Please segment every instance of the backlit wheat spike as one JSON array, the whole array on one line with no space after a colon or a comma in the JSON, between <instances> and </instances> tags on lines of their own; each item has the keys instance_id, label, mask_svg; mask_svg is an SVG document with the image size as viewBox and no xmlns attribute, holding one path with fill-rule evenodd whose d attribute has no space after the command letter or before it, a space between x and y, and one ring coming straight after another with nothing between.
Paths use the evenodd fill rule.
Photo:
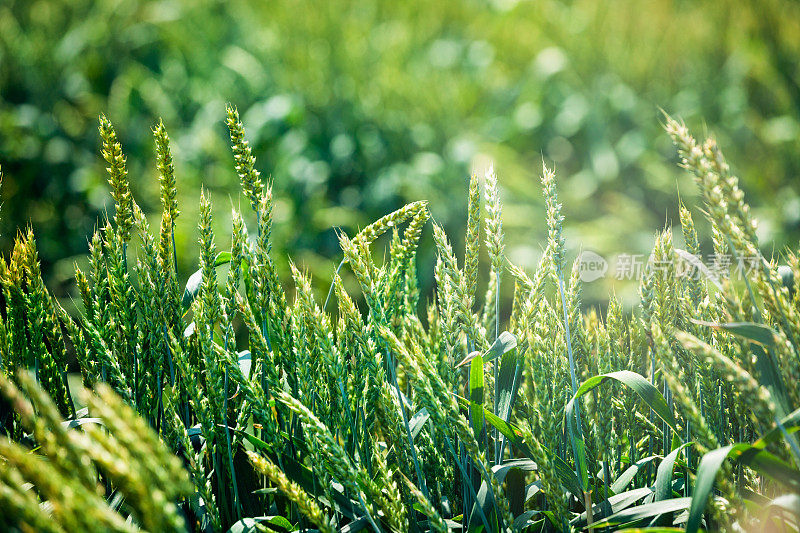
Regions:
<instances>
[{"instance_id":1,"label":"backlit wheat spike","mask_svg":"<svg viewBox=\"0 0 800 533\"><path fill-rule=\"evenodd\" d=\"M158 447L162 446L155 435L148 435L152 430L130 410L124 410L118 414L121 403L108 403L104 400L98 402L89 396L90 408L103 413L104 425L108 426L108 432L100 426L87 426L86 431L91 440L91 446L88 452L104 473L110 479L126 493L128 503L137 519L148 530L180 532L185 525L177 509L172 503L173 497L190 492L188 479L177 458L166 454L157 454ZM166 469L161 468L160 460L166 460ZM133 426L122 419L130 416Z\"/></svg>"},{"instance_id":2,"label":"backlit wheat spike","mask_svg":"<svg viewBox=\"0 0 800 533\"><path fill-rule=\"evenodd\" d=\"M163 122L164 121L160 120L153 129L156 148L157 164L161 193L161 201L164 211L168 213L170 221L174 224L180 213L177 203L177 190L174 165L170 147L170 140Z\"/></svg>"},{"instance_id":3,"label":"backlit wheat spike","mask_svg":"<svg viewBox=\"0 0 800 533\"><path fill-rule=\"evenodd\" d=\"M250 461L258 471L267 476L287 498L297 505L300 512L311 520L319 529L320 533L333 533L336 531L329 524L329 520L317 504L300 486L288 479L284 473L275 465L267 459L253 452L248 451L247 456Z\"/></svg>"},{"instance_id":4,"label":"backlit wheat spike","mask_svg":"<svg viewBox=\"0 0 800 533\"><path fill-rule=\"evenodd\" d=\"M62 526L54 520L52 515L40 507L40 503L34 491L28 489L25 479L19 470L6 466L0 470L0 525L10 530L15 527L24 530L51 533L60 533L65 532Z\"/></svg>"},{"instance_id":5,"label":"backlit wheat spike","mask_svg":"<svg viewBox=\"0 0 800 533\"><path fill-rule=\"evenodd\" d=\"M339 238L340 246L344 253L345 260L348 261L359 284L370 309L377 310L379 307L374 281L375 277L375 269L363 240L358 238L351 240L344 233L340 233Z\"/></svg>"},{"instance_id":6,"label":"backlit wheat spike","mask_svg":"<svg viewBox=\"0 0 800 533\"><path fill-rule=\"evenodd\" d=\"M486 171L484 182L487 212L486 223L486 242L488 253L492 267L484 304L482 318L483 326L489 331L494 330L494 338L498 338L500 331L500 280L503 269L504 245L504 236L502 228L502 220L497 177L492 164Z\"/></svg>"},{"instance_id":7,"label":"backlit wheat spike","mask_svg":"<svg viewBox=\"0 0 800 533\"><path fill-rule=\"evenodd\" d=\"M545 296L545 282L550 271L550 260L547 249L539 262L532 281L522 269L509 262L509 269L519 284L521 296L517 302L518 310L516 317L514 332L518 339L518 352L529 361L530 353L530 346L528 332L533 326L535 322L535 317Z\"/></svg>"},{"instance_id":8,"label":"backlit wheat spike","mask_svg":"<svg viewBox=\"0 0 800 533\"><path fill-rule=\"evenodd\" d=\"M137 395L139 379L138 356L136 347L137 337L136 323L138 310L130 273L127 266L126 245L120 233L113 230L108 219L103 229L103 248L102 253L105 257L108 285L108 314L114 322L96 323L106 342L120 362L120 366L133 393L134 402L138 401Z\"/></svg>"},{"instance_id":9,"label":"backlit wheat spike","mask_svg":"<svg viewBox=\"0 0 800 533\"><path fill-rule=\"evenodd\" d=\"M202 272L201 297L204 305L204 323L211 329L218 320L220 309L220 298L217 286L217 278L215 265L216 257L216 246L212 226L212 209L210 197L205 191L201 189L199 230L200 236L200 265Z\"/></svg>"},{"instance_id":10,"label":"backlit wheat spike","mask_svg":"<svg viewBox=\"0 0 800 533\"><path fill-rule=\"evenodd\" d=\"M409 526L407 512L407 508L414 508L408 505L403 499L400 489L395 478L404 475L400 473L395 474L387 465L382 450L376 449L372 455L376 473L374 479L379 486L382 487L382 494L379 505L387 517L391 528L400 531L408 530Z\"/></svg>"},{"instance_id":11,"label":"backlit wheat spike","mask_svg":"<svg viewBox=\"0 0 800 533\"><path fill-rule=\"evenodd\" d=\"M261 253L267 255L271 252L271 242L273 202L272 187L269 181L264 188L258 202L257 210L258 214L258 234L256 242L256 248Z\"/></svg>"},{"instance_id":12,"label":"backlit wheat spike","mask_svg":"<svg viewBox=\"0 0 800 533\"><path fill-rule=\"evenodd\" d=\"M731 174L729 166L725 160L721 150L713 138L709 138L702 145L703 154L708 162L708 166L720 177L720 184L728 204L729 209L738 220L747 237L755 247L758 247L757 224L751 214L749 205L744 200L744 193L738 186L738 178Z\"/></svg>"},{"instance_id":13,"label":"backlit wheat spike","mask_svg":"<svg viewBox=\"0 0 800 533\"><path fill-rule=\"evenodd\" d=\"M177 293L176 280L177 259L175 255L175 237L174 232L176 220L180 214L177 203L177 190L174 165L170 147L170 140L162 120L160 120L153 129L160 186L162 209L162 216L159 241L159 259L164 276L171 292ZM176 299L178 295L174 294L171 299ZM178 310L172 310L176 314Z\"/></svg>"},{"instance_id":14,"label":"backlit wheat spike","mask_svg":"<svg viewBox=\"0 0 800 533\"><path fill-rule=\"evenodd\" d=\"M682 165L693 173L703 195L709 215L734 248L734 251L746 257L761 258L756 239L749 238L755 232L750 215L737 184L739 182L728 175L727 166L712 141L708 147L711 160L704 152L704 148L698 144L687 128L670 117L667 117L666 131L672 138L682 158ZM727 178L720 175L719 171L727 174ZM740 219L739 212L745 220Z\"/></svg>"},{"instance_id":15,"label":"backlit wheat spike","mask_svg":"<svg viewBox=\"0 0 800 533\"><path fill-rule=\"evenodd\" d=\"M467 294L472 301L474 301L477 289L478 275L478 266L480 246L480 227L481 201L479 181L477 175L473 174L469 183L467 228L465 250L464 274Z\"/></svg>"},{"instance_id":16,"label":"backlit wheat spike","mask_svg":"<svg viewBox=\"0 0 800 533\"><path fill-rule=\"evenodd\" d=\"M249 201L253 210L257 210L263 190L263 184L261 180L259 171L255 169L255 160L248 142L245 138L245 131L236 108L229 105L226 108L227 116L226 123L229 130L231 143L234 156L235 168L240 180L241 186Z\"/></svg>"},{"instance_id":17,"label":"backlit wheat spike","mask_svg":"<svg viewBox=\"0 0 800 533\"><path fill-rule=\"evenodd\" d=\"M545 201L546 213L546 218L548 229L548 245L552 251L553 265L556 272L563 272L565 264L565 241L563 233L562 225L564 218L561 212L561 205L558 201L554 171L543 165L541 179Z\"/></svg>"},{"instance_id":18,"label":"backlit wheat spike","mask_svg":"<svg viewBox=\"0 0 800 533\"><path fill-rule=\"evenodd\" d=\"M245 259L245 247L247 243L247 230L243 219L240 213L235 208L232 212L231 266L227 277L224 302L224 311L226 319L228 323L227 327L232 328L231 321L235 312L237 303L235 295L238 291L240 280L242 263Z\"/></svg>"},{"instance_id":19,"label":"backlit wheat spike","mask_svg":"<svg viewBox=\"0 0 800 533\"><path fill-rule=\"evenodd\" d=\"M679 213L682 230L687 252L698 258L702 257L696 229L694 223L691 213L682 202L679 205ZM693 313L698 313L700 304L707 295L706 285L701 280L699 272L695 268L687 266L687 270L684 274L688 291L688 302L690 302Z\"/></svg>"},{"instance_id":20,"label":"backlit wheat spike","mask_svg":"<svg viewBox=\"0 0 800 533\"><path fill-rule=\"evenodd\" d=\"M423 510L423 512L428 518L430 529L439 533L446 533L450 531L446 524L434 507L428 498L423 495L419 490L407 477L403 476L403 479L409 489Z\"/></svg>"},{"instance_id":21,"label":"backlit wheat spike","mask_svg":"<svg viewBox=\"0 0 800 533\"><path fill-rule=\"evenodd\" d=\"M52 513L52 518L68 531L104 531L132 533L140 530L132 524L126 522L122 516L113 512L95 492L75 484L73 479L63 476L49 467L47 460L23 447L5 438L0 438L0 456L20 474L27 482L32 484L46 501Z\"/></svg>"},{"instance_id":22,"label":"backlit wheat spike","mask_svg":"<svg viewBox=\"0 0 800 533\"><path fill-rule=\"evenodd\" d=\"M126 159L123 153L114 128L105 115L101 115L99 121L99 130L103 145L102 153L108 165L107 170L109 174L108 181L111 187L116 206L116 213L114 219L123 242L127 242L130 237L130 233L133 223L133 199L127 174Z\"/></svg>"},{"instance_id":23,"label":"backlit wheat spike","mask_svg":"<svg viewBox=\"0 0 800 533\"><path fill-rule=\"evenodd\" d=\"M29 324L28 333L31 351L38 360L38 377L40 382L55 400L62 415L66 416L74 411L69 398L65 372L60 369L67 366L66 355L63 344L59 346L60 330L55 331L51 328L52 320L49 295L42 281L37 249L32 231L30 227L19 242L23 251L23 265L27 287L25 296ZM49 332L55 334L56 338L48 334Z\"/></svg>"},{"instance_id":24,"label":"backlit wheat spike","mask_svg":"<svg viewBox=\"0 0 800 533\"><path fill-rule=\"evenodd\" d=\"M485 220L486 226L486 244L493 272L498 275L502 272L504 260L504 235L502 227L502 209L499 194L498 181L493 165L487 169L484 180L487 215Z\"/></svg>"},{"instance_id":25,"label":"backlit wheat spike","mask_svg":"<svg viewBox=\"0 0 800 533\"><path fill-rule=\"evenodd\" d=\"M585 378L590 376L587 374L590 349L586 338L584 320L581 311L582 283L580 277L580 260L576 259L572 268L568 287L565 295L568 314L568 318L574 355L575 359L576 369L579 375Z\"/></svg>"},{"instance_id":26,"label":"backlit wheat spike","mask_svg":"<svg viewBox=\"0 0 800 533\"><path fill-rule=\"evenodd\" d=\"M434 412L438 412L440 419L446 420L448 425L452 428L469 455L476 464L482 477L493 489L494 501L503 520L506 528L513 528L513 518L508 508L508 501L500 489L498 481L492 473L483 453L479 449L473 430L461 414L456 401L447 390L441 378L435 371L429 361L423 357L417 346L412 346L410 351L386 328L381 328L381 336L388 341L393 350L406 366L412 369L418 382L415 382L415 390L422 392L427 399L427 407ZM424 385L426 378L428 386Z\"/></svg>"},{"instance_id":27,"label":"backlit wheat spike","mask_svg":"<svg viewBox=\"0 0 800 533\"><path fill-rule=\"evenodd\" d=\"M193 485L197 493L208 505L208 510L201 525L208 524L216 530L222 529L216 500L210 484L206 482L206 476L202 460L207 450L207 445L203 446L199 452L195 452L186 427L177 414L177 389L168 386L165 390L165 419L173 431L172 439L178 449L182 449Z\"/></svg>"},{"instance_id":28,"label":"backlit wheat spike","mask_svg":"<svg viewBox=\"0 0 800 533\"><path fill-rule=\"evenodd\" d=\"M665 335L657 323L653 323L651 334L653 339L655 353L655 357L664 370L664 377L684 415L692 423L692 429L698 437L700 451L704 453L719 446L718 440L708 427L704 418L695 404L690 393L685 387L683 373L673 355ZM724 463L717 478L721 492L728 502L725 506L712 497L710 504L715 519L724 524L732 524L740 512L734 503L739 500L731 481L733 477L731 464Z\"/></svg>"},{"instance_id":29,"label":"backlit wheat spike","mask_svg":"<svg viewBox=\"0 0 800 533\"><path fill-rule=\"evenodd\" d=\"M408 204L370 224L358 233L355 238L368 245L372 243L381 235L390 229L397 226L416 214L420 211L427 208L427 202L423 201L419 201Z\"/></svg>"},{"instance_id":30,"label":"backlit wheat spike","mask_svg":"<svg viewBox=\"0 0 800 533\"><path fill-rule=\"evenodd\" d=\"M439 254L443 261L446 289L452 297L452 302L455 307L455 311L467 334L468 344L482 350L487 347L486 337L478 333L477 320L472 310L473 300L470 296L466 285L465 274L459 269L451 246L444 231L438 224L434 224L434 236Z\"/></svg>"},{"instance_id":31,"label":"backlit wheat spike","mask_svg":"<svg viewBox=\"0 0 800 533\"><path fill-rule=\"evenodd\" d=\"M676 257L672 241L672 232L667 228L657 238L648 266L653 271L653 294L652 311L655 319L659 321L662 328L666 328L668 324L675 324L678 318L677 299Z\"/></svg>"},{"instance_id":32,"label":"backlit wheat spike","mask_svg":"<svg viewBox=\"0 0 800 533\"><path fill-rule=\"evenodd\" d=\"M53 522L69 531L139 531L138 527L106 504L97 490L97 476L92 466L98 465L106 478L114 482L118 491L125 494L127 511L132 511L141 525L151 530L168 531L184 531L185 525L173 502L191 490L180 462L167 451L146 423L106 387L101 402L93 407L105 410L103 425L87 424L82 431L68 427L60 420L53 404L31 375L20 373L19 377L30 399L30 403L1 375L0 385L26 419L34 421L36 439L42 446L34 453L4 438L0 439L0 454L9 469L0 476L0 501L10 498L10 505L21 505L21 501L3 489L4 481L16 477L31 482L44 503L42 510L52 515ZM152 482L149 476L161 474L166 469L162 484ZM24 512L10 523L15 528L24 522L17 519L31 514ZM0 523L5 522L4 507L0 514ZM122 437L123 446L119 445L118 437ZM75 471L87 474L83 478ZM38 454L45 453L47 461Z\"/></svg>"},{"instance_id":33,"label":"backlit wheat spike","mask_svg":"<svg viewBox=\"0 0 800 533\"><path fill-rule=\"evenodd\" d=\"M102 418L106 429L114 434L117 440L128 449L151 478L151 485L157 486L167 494L169 499L190 493L191 488L186 477L186 473L180 460L163 447L156 433L129 405L123 402L106 384L97 384L95 394L87 396L87 403L92 411Z\"/></svg>"},{"instance_id":34,"label":"backlit wheat spike","mask_svg":"<svg viewBox=\"0 0 800 533\"><path fill-rule=\"evenodd\" d=\"M82 451L79 442L80 436L64 429L61 423L61 417L52 401L37 383L34 376L28 371L18 372L17 379L25 391L26 395L4 376L0 373L0 388L4 396L13 403L23 425L36 439L45 454L52 456L55 468L72 475L74 481L88 488L94 486L96 474L89 458Z\"/></svg>"},{"instance_id":35,"label":"backlit wheat spike","mask_svg":"<svg viewBox=\"0 0 800 533\"><path fill-rule=\"evenodd\" d=\"M695 353L700 358L701 363L713 367L720 375L722 379L731 384L741 397L744 404L748 406L748 411L754 423L759 424L767 424L776 418L775 406L767 389L763 387L745 370L713 347L688 333L682 332L675 332L676 339L687 349Z\"/></svg>"},{"instance_id":36,"label":"backlit wheat spike","mask_svg":"<svg viewBox=\"0 0 800 533\"><path fill-rule=\"evenodd\" d=\"M164 274L165 278L169 280L175 277L175 261L176 259L172 242L174 227L174 221L168 211L163 211L159 230L158 251L158 256L160 268Z\"/></svg>"}]
</instances>

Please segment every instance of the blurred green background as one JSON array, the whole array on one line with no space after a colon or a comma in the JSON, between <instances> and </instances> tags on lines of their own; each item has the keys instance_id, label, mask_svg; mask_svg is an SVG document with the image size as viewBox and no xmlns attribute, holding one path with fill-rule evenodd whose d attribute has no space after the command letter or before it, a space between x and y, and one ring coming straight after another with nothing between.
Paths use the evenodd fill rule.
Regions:
<instances>
[{"instance_id":1,"label":"blurred green background","mask_svg":"<svg viewBox=\"0 0 800 533\"><path fill-rule=\"evenodd\" d=\"M17 230L30 222L35 228L47 284L63 297L72 291L73 263L83 261L87 240L105 210L113 210L99 149L96 118L103 112L115 123L127 157L134 195L157 227L159 200L151 126L162 116L173 141L182 214L178 221L177 243L183 276L196 268L196 213L201 183L213 191L219 246L228 242L230 207L241 203L223 118L226 101L239 107L262 173L275 179L275 249L307 267L322 282L328 281L339 255L334 226L351 232L406 202L428 198L434 216L461 248L468 176L494 162L501 182L508 256L531 268L539 256L545 233L538 177L543 159L556 167L566 218L566 237L573 258L581 248L606 255L648 252L657 229L677 221L677 196L693 207L699 201L690 177L679 169L672 145L662 130L660 108L686 122L697 135L714 133L749 195L768 252L797 244L800 228L800 6L791 0L697 1L644 0L403 2L283 1L3 0L0 4L0 164L3 170L0 246L7 255ZM607 279L586 285L587 302L601 301L613 289L629 301L635 286ZM429 286L432 254L429 246L420 268Z\"/></svg>"}]
</instances>

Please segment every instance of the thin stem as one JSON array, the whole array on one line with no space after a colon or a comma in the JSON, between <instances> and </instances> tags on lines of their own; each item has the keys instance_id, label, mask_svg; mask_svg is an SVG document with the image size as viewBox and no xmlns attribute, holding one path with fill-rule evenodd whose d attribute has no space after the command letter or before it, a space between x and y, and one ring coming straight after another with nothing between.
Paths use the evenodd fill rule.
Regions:
<instances>
[{"instance_id":1,"label":"thin stem","mask_svg":"<svg viewBox=\"0 0 800 533\"><path fill-rule=\"evenodd\" d=\"M395 388L398 395L398 399L406 433L416 472L422 491L426 498L430 498L425 478L420 467L409 424L408 419L403 400L403 396L400 390L396 376L395 367L393 359L390 352L387 353L389 372L392 379L392 384Z\"/></svg>"},{"instance_id":2,"label":"thin stem","mask_svg":"<svg viewBox=\"0 0 800 533\"><path fill-rule=\"evenodd\" d=\"M495 280L495 333L494 340L496 341L499 336L499 301L500 279L499 271L494 270ZM498 399L497 388L499 365L501 358L497 358L493 363L494 387L494 413L498 415ZM498 445L498 430L495 428L493 429L495 445L495 457L494 464L500 463L505 446L505 436L502 437L502 442ZM514 382L516 383L516 369Z\"/></svg>"}]
</instances>

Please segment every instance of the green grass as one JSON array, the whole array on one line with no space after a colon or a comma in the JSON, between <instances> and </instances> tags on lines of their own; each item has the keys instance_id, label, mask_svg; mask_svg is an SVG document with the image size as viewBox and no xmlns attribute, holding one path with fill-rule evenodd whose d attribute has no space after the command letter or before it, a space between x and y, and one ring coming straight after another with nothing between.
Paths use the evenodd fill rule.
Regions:
<instances>
[{"instance_id":1,"label":"green grass","mask_svg":"<svg viewBox=\"0 0 800 533\"><path fill-rule=\"evenodd\" d=\"M154 130L163 209L160 229L154 233L131 194L124 155L113 126L102 116L100 130L116 211L92 237L88 269L75 271L83 312L71 317L43 286L33 232L20 233L11 257L0 261L0 385L8 401L0 404L0 524L11 530L182 531L337 530L412 531L542 531L644 529L724 530L798 527L800 395L800 259L790 250L778 262L761 254L752 213L714 140L698 143L683 125L666 116L666 128L704 197L703 214L717 253L758 260L743 282L678 275L677 258L700 254L698 232L690 210L681 204L684 251L668 229L659 234L640 284L641 308L628 315L612 295L607 309L582 309L579 264L568 265L556 175L545 166L541 172L548 236L538 267L529 274L505 258L500 186L494 171L470 180L465 257L459 258L444 230L433 221L436 291L431 301L421 301L415 255L430 218L427 202L412 203L351 234L338 234L343 258L325 303L315 300L312 278L300 266L272 252L272 183L261 179L236 111L228 108L227 120L237 173L249 205L232 213L231 249L218 250L211 194L199 192L198 271L186 280L178 280L174 227L179 214L169 139L161 122ZM98 392L77 398L68 376L71 363L78 365L83 382ZM498 307L500 289L515 287L510 315ZM294 284L284 287L276 273L288 263ZM489 262L479 261L485 245Z\"/></svg>"}]
</instances>

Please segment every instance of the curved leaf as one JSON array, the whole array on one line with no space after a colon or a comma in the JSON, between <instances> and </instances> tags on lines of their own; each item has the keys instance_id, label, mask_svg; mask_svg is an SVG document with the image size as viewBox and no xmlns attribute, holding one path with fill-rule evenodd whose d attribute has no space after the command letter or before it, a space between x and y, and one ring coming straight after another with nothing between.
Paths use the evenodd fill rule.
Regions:
<instances>
[{"instance_id":1,"label":"curved leaf","mask_svg":"<svg viewBox=\"0 0 800 533\"><path fill-rule=\"evenodd\" d=\"M677 458L681 451L694 443L690 442L682 445L675 449L662 460L657 470L655 488L654 501L659 501L668 499L671 495L672 477L674 465Z\"/></svg>"},{"instance_id":2,"label":"curved leaf","mask_svg":"<svg viewBox=\"0 0 800 533\"><path fill-rule=\"evenodd\" d=\"M61 422L61 425L66 429L70 429L81 426L87 424L93 424L104 425L101 418L87 417L81 417L83 418L78 418Z\"/></svg>"},{"instance_id":3,"label":"curved leaf","mask_svg":"<svg viewBox=\"0 0 800 533\"><path fill-rule=\"evenodd\" d=\"M202 282L202 270L199 269L191 275L187 281L182 298L182 305L184 309L188 309L191 304L196 297L200 289ZM215 267L231 262L231 253L228 251L223 251L218 253L215 259L214 264Z\"/></svg>"},{"instance_id":4,"label":"curved leaf","mask_svg":"<svg viewBox=\"0 0 800 533\"><path fill-rule=\"evenodd\" d=\"M800 472L784 461L773 454L756 446L750 446L748 449L744 450L738 458L738 462L750 467L756 471L777 481L796 491L800 491Z\"/></svg>"},{"instance_id":5,"label":"curved leaf","mask_svg":"<svg viewBox=\"0 0 800 533\"><path fill-rule=\"evenodd\" d=\"M537 526L544 524L544 519L540 519L536 521L532 520L532 517L536 515L539 511L528 510L530 511L526 511L515 518L513 526L513 531L521 531L529 527L534 527L534 531Z\"/></svg>"},{"instance_id":6,"label":"curved leaf","mask_svg":"<svg viewBox=\"0 0 800 533\"><path fill-rule=\"evenodd\" d=\"M517 338L511 333L507 331L502 331L492 345L483 356L484 362L490 362L508 352L517 346Z\"/></svg>"},{"instance_id":7,"label":"curved leaf","mask_svg":"<svg viewBox=\"0 0 800 533\"><path fill-rule=\"evenodd\" d=\"M515 336L507 331L503 331L486 352L482 354L478 351L474 351L469 354L463 359L455 365L456 368L464 366L472 361L476 356L481 355L484 363L490 362L511 350L517 346L517 340Z\"/></svg>"},{"instance_id":8,"label":"curved leaf","mask_svg":"<svg viewBox=\"0 0 800 533\"><path fill-rule=\"evenodd\" d=\"M800 430L800 407L779 421L786 432L791 435ZM776 441L783 437L783 432L780 427L777 426L762 436L753 446L760 444L758 443L763 443L762 447L769 443L775 442Z\"/></svg>"},{"instance_id":9,"label":"curved leaf","mask_svg":"<svg viewBox=\"0 0 800 533\"><path fill-rule=\"evenodd\" d=\"M585 445L582 434L572 424L576 420L574 412L575 403L570 401L565 411L565 417L567 421L568 429L571 440L576 462L576 468L582 490L581 494L585 494L588 490L588 467L586 458ZM576 398L579 396L576 394Z\"/></svg>"},{"instance_id":10,"label":"curved leaf","mask_svg":"<svg viewBox=\"0 0 800 533\"><path fill-rule=\"evenodd\" d=\"M640 459L635 463L627 468L613 483L610 488L615 493L619 493L624 490L641 470L645 466L651 462L662 457L659 455L654 455Z\"/></svg>"},{"instance_id":11,"label":"curved leaf","mask_svg":"<svg viewBox=\"0 0 800 533\"><path fill-rule=\"evenodd\" d=\"M771 346L775 345L777 336L775 332L766 325L752 322L742 322L724 323L712 322L690 319L694 323L710 327L714 329L727 331L736 335L765 346Z\"/></svg>"},{"instance_id":12,"label":"curved leaf","mask_svg":"<svg viewBox=\"0 0 800 533\"><path fill-rule=\"evenodd\" d=\"M503 354L497 378L496 389L498 398L497 401L497 407L498 415L507 422L510 418L511 412L516 395L515 384L515 377L518 361L516 352L509 351Z\"/></svg>"},{"instance_id":13,"label":"curved leaf","mask_svg":"<svg viewBox=\"0 0 800 533\"><path fill-rule=\"evenodd\" d=\"M664 514L683 510L688 508L692 503L692 498L687 497L683 497L646 504L627 509L614 514L600 522L592 524L592 528L599 528L608 527L620 524L625 524L652 517Z\"/></svg>"},{"instance_id":14,"label":"curved leaf","mask_svg":"<svg viewBox=\"0 0 800 533\"><path fill-rule=\"evenodd\" d=\"M692 533L697 532L699 528L704 510L715 481L717 473L723 463L728 457L731 452L735 449L735 445L731 445L713 450L705 454L702 458L698 467L696 480L693 492L688 520L686 526L686 533Z\"/></svg>"},{"instance_id":15,"label":"curved leaf","mask_svg":"<svg viewBox=\"0 0 800 533\"><path fill-rule=\"evenodd\" d=\"M241 371L244 376L249 379L252 366L252 359L251 352L248 350L238 352L238 364Z\"/></svg>"},{"instance_id":16,"label":"curved leaf","mask_svg":"<svg viewBox=\"0 0 800 533\"><path fill-rule=\"evenodd\" d=\"M650 487L643 487L615 495L602 502L593 505L593 517L595 521L604 518L604 509L610 507L613 514L626 509L638 501L647 496L653 494L653 489ZM587 514L585 511L571 521L572 526L582 527L586 526L587 520Z\"/></svg>"},{"instance_id":17,"label":"curved leaf","mask_svg":"<svg viewBox=\"0 0 800 533\"><path fill-rule=\"evenodd\" d=\"M500 366L495 387L496 393L495 408L501 418L506 421L510 419L514 401L517 395L519 376L521 369L519 354L515 351L510 350L503 354L500 362ZM505 448L506 439L504 436L502 440L498 439L495 446L495 458L496 462L500 462Z\"/></svg>"},{"instance_id":18,"label":"curved leaf","mask_svg":"<svg viewBox=\"0 0 800 533\"><path fill-rule=\"evenodd\" d=\"M426 408L423 408L413 416L409 421L409 429L412 435L412 438L415 439L422 429L427 421L430 417L429 413Z\"/></svg>"},{"instance_id":19,"label":"curved leaf","mask_svg":"<svg viewBox=\"0 0 800 533\"><path fill-rule=\"evenodd\" d=\"M656 476L655 489L653 501L661 501L668 500L672 495L672 479L675 462L681 451L693 443L689 442L677 447L662 460L658 467ZM661 525L671 517L666 517L658 517L650 524L653 526Z\"/></svg>"},{"instance_id":20,"label":"curved leaf","mask_svg":"<svg viewBox=\"0 0 800 533\"><path fill-rule=\"evenodd\" d=\"M582 487L584 491L588 489L588 473L585 452L585 446L582 435L572 427L575 416L575 408L576 402L579 398L608 380L615 380L634 390L647 405L668 425L677 433L674 416L666 401L659 391L652 384L639 374L626 370L594 376L583 382L565 408L565 417L573 443L573 449Z\"/></svg>"},{"instance_id":21,"label":"curved leaf","mask_svg":"<svg viewBox=\"0 0 800 533\"><path fill-rule=\"evenodd\" d=\"M258 532L263 530L258 524L269 524L273 530L290 532L294 529L293 525L285 518L281 516L262 516L260 517L254 517L244 518L236 522L229 528L228 533L247 533Z\"/></svg>"},{"instance_id":22,"label":"curved leaf","mask_svg":"<svg viewBox=\"0 0 800 533\"><path fill-rule=\"evenodd\" d=\"M624 370L615 372L594 376L583 382L567 405L567 409L572 412L576 399L609 380L615 380L631 389L671 428L677 432L674 416L662 394L649 381L639 374L631 371Z\"/></svg>"},{"instance_id":23,"label":"curved leaf","mask_svg":"<svg viewBox=\"0 0 800 533\"><path fill-rule=\"evenodd\" d=\"M800 495L796 494L786 494L777 497L768 503L768 507L772 510L777 510L783 512L787 512L800 519Z\"/></svg>"},{"instance_id":24,"label":"curved leaf","mask_svg":"<svg viewBox=\"0 0 800 533\"><path fill-rule=\"evenodd\" d=\"M695 485L686 530L689 533L698 531L705 507L714 485L718 473L725 460L729 458L735 459L761 473L780 481L797 490L800 486L800 472L762 448L766 445L759 440L755 444L741 443L726 446L710 451L703 456L698 467Z\"/></svg>"}]
</instances>

